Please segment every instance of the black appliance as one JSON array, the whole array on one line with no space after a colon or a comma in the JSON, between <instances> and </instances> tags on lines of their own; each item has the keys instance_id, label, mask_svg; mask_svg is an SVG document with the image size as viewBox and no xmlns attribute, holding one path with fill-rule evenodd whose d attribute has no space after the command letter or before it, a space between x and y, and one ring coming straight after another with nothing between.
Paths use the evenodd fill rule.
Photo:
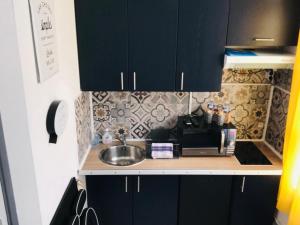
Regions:
<instances>
[{"instance_id":1,"label":"black appliance","mask_svg":"<svg viewBox=\"0 0 300 225\"><path fill-rule=\"evenodd\" d=\"M245 141L247 142L237 142L236 146L235 155L239 162L243 165L272 165L272 164L267 158L259 149L253 142Z\"/></svg>"},{"instance_id":2,"label":"black appliance","mask_svg":"<svg viewBox=\"0 0 300 225\"><path fill-rule=\"evenodd\" d=\"M230 156L234 154L235 149L237 129L233 124L226 124L222 126L218 126L217 124L208 124L203 116L193 116L190 115L178 117L177 128L177 138L181 146L181 155L184 156Z\"/></svg>"}]
</instances>

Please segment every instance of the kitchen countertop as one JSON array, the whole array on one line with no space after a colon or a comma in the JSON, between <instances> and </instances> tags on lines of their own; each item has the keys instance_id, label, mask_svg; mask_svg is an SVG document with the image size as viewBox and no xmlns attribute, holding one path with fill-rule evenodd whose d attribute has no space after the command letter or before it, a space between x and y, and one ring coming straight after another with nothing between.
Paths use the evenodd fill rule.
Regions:
<instances>
[{"instance_id":1,"label":"kitchen countertop","mask_svg":"<svg viewBox=\"0 0 300 225\"><path fill-rule=\"evenodd\" d=\"M262 151L272 164L273 165L241 165L235 156L227 157L181 157L178 159L147 159L137 164L129 166L114 166L106 164L99 160L98 156L100 151L108 147L108 145L100 144L90 150L82 167L79 171L79 175L281 175L282 171L282 161L262 142L254 142L258 148ZM129 145L134 145L145 148L145 142L141 141L136 141L134 142L128 142Z\"/></svg>"}]
</instances>

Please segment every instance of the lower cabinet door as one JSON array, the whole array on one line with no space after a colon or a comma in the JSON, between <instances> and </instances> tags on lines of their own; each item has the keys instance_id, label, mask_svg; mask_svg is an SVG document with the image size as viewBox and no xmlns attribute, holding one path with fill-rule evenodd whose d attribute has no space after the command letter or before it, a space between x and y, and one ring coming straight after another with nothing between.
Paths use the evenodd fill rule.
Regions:
<instances>
[{"instance_id":1,"label":"lower cabinet door","mask_svg":"<svg viewBox=\"0 0 300 225\"><path fill-rule=\"evenodd\" d=\"M93 207L96 211L100 220L102 225L132 225L132 182L133 176L96 176L92 175L90 176L86 176L88 204L89 207Z\"/></svg>"},{"instance_id":2,"label":"lower cabinet door","mask_svg":"<svg viewBox=\"0 0 300 225\"><path fill-rule=\"evenodd\" d=\"M231 212L230 221L230 225L272 225L274 221L274 216L278 191L280 176L235 176L233 179L232 197Z\"/></svg>"},{"instance_id":3,"label":"lower cabinet door","mask_svg":"<svg viewBox=\"0 0 300 225\"><path fill-rule=\"evenodd\" d=\"M229 217L230 201L231 190L232 176L217 176L209 175L207 176L181 176L180 193L179 221L179 225L227 225Z\"/></svg>"},{"instance_id":4,"label":"lower cabinet door","mask_svg":"<svg viewBox=\"0 0 300 225\"><path fill-rule=\"evenodd\" d=\"M135 176L135 180L133 182L133 199L134 210L133 215L134 225L177 225L178 201L178 196L179 176L154 176L150 175L148 176Z\"/></svg>"}]
</instances>

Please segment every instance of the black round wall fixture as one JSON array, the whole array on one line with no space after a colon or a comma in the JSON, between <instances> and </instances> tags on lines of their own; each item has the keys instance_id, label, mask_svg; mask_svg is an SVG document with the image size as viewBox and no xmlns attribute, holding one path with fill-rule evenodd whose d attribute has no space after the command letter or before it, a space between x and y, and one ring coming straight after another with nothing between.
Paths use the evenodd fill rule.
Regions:
<instances>
[{"instance_id":1,"label":"black round wall fixture","mask_svg":"<svg viewBox=\"0 0 300 225\"><path fill-rule=\"evenodd\" d=\"M68 116L68 109L67 105L65 101L58 101L58 100L52 102L48 110L46 122L46 125L47 131L50 137L49 138L49 143L57 143L57 139L63 132L65 128L67 122Z\"/></svg>"}]
</instances>

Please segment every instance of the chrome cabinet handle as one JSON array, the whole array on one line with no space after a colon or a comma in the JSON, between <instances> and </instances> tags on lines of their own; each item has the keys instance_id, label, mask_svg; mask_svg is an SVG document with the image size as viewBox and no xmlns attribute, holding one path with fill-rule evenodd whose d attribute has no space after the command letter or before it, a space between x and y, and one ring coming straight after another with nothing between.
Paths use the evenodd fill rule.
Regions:
<instances>
[{"instance_id":1,"label":"chrome cabinet handle","mask_svg":"<svg viewBox=\"0 0 300 225\"><path fill-rule=\"evenodd\" d=\"M126 175L125 180L125 191L127 194L128 190L128 177Z\"/></svg>"},{"instance_id":2,"label":"chrome cabinet handle","mask_svg":"<svg viewBox=\"0 0 300 225\"><path fill-rule=\"evenodd\" d=\"M133 85L134 85L133 89L136 90L136 72L134 72L133 75L133 80L134 78Z\"/></svg>"},{"instance_id":3,"label":"chrome cabinet handle","mask_svg":"<svg viewBox=\"0 0 300 225\"><path fill-rule=\"evenodd\" d=\"M220 154L223 154L224 152L225 138L225 132L223 128L221 131L221 141L220 150Z\"/></svg>"},{"instance_id":4,"label":"chrome cabinet handle","mask_svg":"<svg viewBox=\"0 0 300 225\"><path fill-rule=\"evenodd\" d=\"M273 38L253 38L254 41L261 42L273 42L276 40Z\"/></svg>"},{"instance_id":5,"label":"chrome cabinet handle","mask_svg":"<svg viewBox=\"0 0 300 225\"><path fill-rule=\"evenodd\" d=\"M121 90L124 90L124 75L122 71L121 74Z\"/></svg>"},{"instance_id":6,"label":"chrome cabinet handle","mask_svg":"<svg viewBox=\"0 0 300 225\"><path fill-rule=\"evenodd\" d=\"M245 181L246 179L244 175L242 182L241 191L243 194L245 186Z\"/></svg>"},{"instance_id":7,"label":"chrome cabinet handle","mask_svg":"<svg viewBox=\"0 0 300 225\"><path fill-rule=\"evenodd\" d=\"M183 90L184 80L184 73L182 71L181 76L181 88L179 89Z\"/></svg>"},{"instance_id":8,"label":"chrome cabinet handle","mask_svg":"<svg viewBox=\"0 0 300 225\"><path fill-rule=\"evenodd\" d=\"M138 176L137 181L137 191L139 194L140 190L140 176Z\"/></svg>"}]
</instances>

